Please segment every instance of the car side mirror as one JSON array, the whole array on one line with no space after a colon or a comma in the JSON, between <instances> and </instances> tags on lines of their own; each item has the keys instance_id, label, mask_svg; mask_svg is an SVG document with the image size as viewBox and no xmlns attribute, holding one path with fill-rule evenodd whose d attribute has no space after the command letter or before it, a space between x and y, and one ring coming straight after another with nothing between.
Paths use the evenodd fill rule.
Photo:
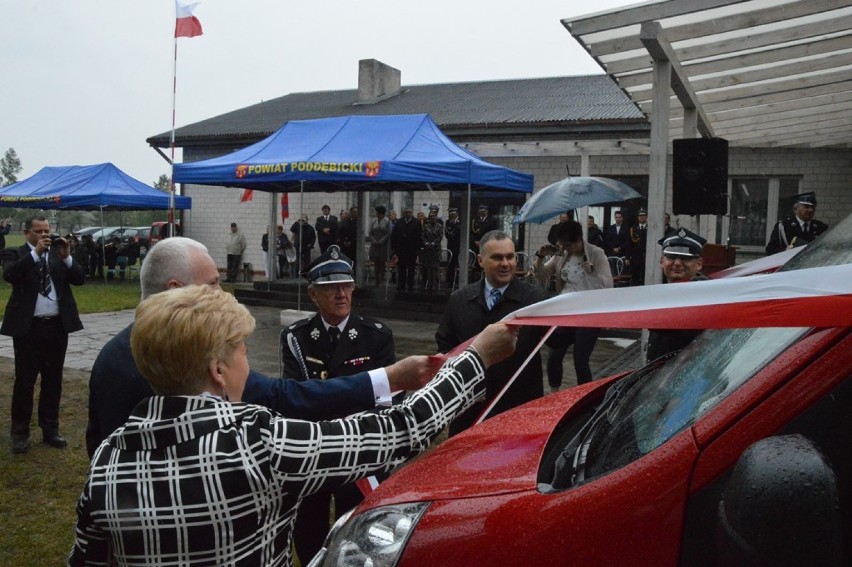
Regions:
<instances>
[{"instance_id":1,"label":"car side mirror","mask_svg":"<svg viewBox=\"0 0 852 567\"><path fill-rule=\"evenodd\" d=\"M836 477L828 460L810 440L800 435L769 437L754 443L742 454L725 486L724 493L718 509L718 556L720 565L843 565L843 554L840 503Z\"/></svg>"}]
</instances>

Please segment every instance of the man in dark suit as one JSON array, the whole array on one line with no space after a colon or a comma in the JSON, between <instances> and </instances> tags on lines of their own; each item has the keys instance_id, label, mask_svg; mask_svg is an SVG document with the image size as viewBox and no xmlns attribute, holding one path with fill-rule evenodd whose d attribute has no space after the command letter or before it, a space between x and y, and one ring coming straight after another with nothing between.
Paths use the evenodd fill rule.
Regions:
<instances>
[{"instance_id":1,"label":"man in dark suit","mask_svg":"<svg viewBox=\"0 0 852 567\"><path fill-rule=\"evenodd\" d=\"M313 317L295 322L282 332L281 341L282 364L284 375L312 381L380 368L395 363L395 354L392 330L380 321L351 314L352 295L355 287L351 262L335 245L312 263L308 271L308 294L319 310ZM294 527L294 542L299 558L306 562L319 551L330 528L329 515L332 493L334 497L336 518L354 507L364 498L357 487L350 483L331 492L322 492L305 497Z\"/></svg>"},{"instance_id":2,"label":"man in dark suit","mask_svg":"<svg viewBox=\"0 0 852 567\"><path fill-rule=\"evenodd\" d=\"M381 379L374 380L359 367L351 370L359 373L349 377L302 382L292 379L272 379L254 371L250 371L242 399L247 402L265 406L293 419L322 420L366 410L382 405L391 405L390 391L418 389L422 384ZM95 361L89 381L89 417L86 435L89 456L93 455L98 446L117 428L124 425L132 411L140 401L154 394L151 387L135 365L130 346L131 324L106 343ZM204 245L188 238L172 237L157 244L146 257L139 274L143 299L160 292L186 285L206 285L219 288L219 274L215 263Z\"/></svg>"},{"instance_id":3,"label":"man in dark suit","mask_svg":"<svg viewBox=\"0 0 852 567\"><path fill-rule=\"evenodd\" d=\"M411 207L406 207L403 214L403 218L397 221L391 236L391 242L393 253L397 258L398 281L397 290L402 292L406 289L413 292L417 255L422 246L422 229L420 224L413 216Z\"/></svg>"},{"instance_id":4,"label":"man in dark suit","mask_svg":"<svg viewBox=\"0 0 852 567\"><path fill-rule=\"evenodd\" d=\"M644 285L647 236L647 212L644 208L639 210L637 224L629 229L629 236L627 252L629 256L629 260L631 276L631 285L636 286Z\"/></svg>"},{"instance_id":5,"label":"man in dark suit","mask_svg":"<svg viewBox=\"0 0 852 567\"><path fill-rule=\"evenodd\" d=\"M0 250L5 249L6 244L5 241L5 236L11 232L11 219L8 218L0 222Z\"/></svg>"},{"instance_id":6,"label":"man in dark suit","mask_svg":"<svg viewBox=\"0 0 852 567\"><path fill-rule=\"evenodd\" d=\"M472 219L470 230L470 244L472 249L479 254L480 251L480 241L482 236L489 232L499 228L499 223L496 217L490 215L488 206L482 203L478 208L478 213L476 217Z\"/></svg>"},{"instance_id":7,"label":"man in dark suit","mask_svg":"<svg viewBox=\"0 0 852 567\"><path fill-rule=\"evenodd\" d=\"M806 245L828 229L828 225L814 218L815 210L817 203L814 191L795 196L793 209L794 215L778 222L774 229L766 246L766 254L771 255L792 248Z\"/></svg>"},{"instance_id":8,"label":"man in dark suit","mask_svg":"<svg viewBox=\"0 0 852 567\"><path fill-rule=\"evenodd\" d=\"M615 224L608 226L604 233L604 249L608 256L612 256L623 257L627 254L627 250L629 238L627 227L623 226L624 217L622 211L617 211L614 216L615 220Z\"/></svg>"},{"instance_id":9,"label":"man in dark suit","mask_svg":"<svg viewBox=\"0 0 852 567\"><path fill-rule=\"evenodd\" d=\"M330 214L330 208L327 204L322 206L322 215L317 217L315 225L320 251L320 253L325 253L328 247L337 242L338 234L338 217Z\"/></svg>"},{"instance_id":10,"label":"man in dark suit","mask_svg":"<svg viewBox=\"0 0 852 567\"><path fill-rule=\"evenodd\" d=\"M83 328L70 285L83 285L85 278L84 270L70 257L70 246L64 238L51 239L49 222L43 216L27 219L24 226L25 243L22 247L6 249L0 252L4 272L3 276L13 287L0 330L0 334L12 336L15 356L15 380L12 399L11 430L14 454L28 452L30 425L33 408L33 397L36 378L41 374L41 385L38 410L38 424L43 433L43 441L52 447L63 448L68 444L59 433L59 410L62 386L62 373L68 341L68 334Z\"/></svg>"},{"instance_id":11,"label":"man in dark suit","mask_svg":"<svg viewBox=\"0 0 852 567\"><path fill-rule=\"evenodd\" d=\"M461 236L461 223L458 214L458 208L452 207L448 209L448 219L444 225L444 231L447 243L447 249L451 252L452 257L446 268L446 281L448 287L452 287L455 281L455 275L460 265L459 261ZM462 265L466 265L467 258L465 258Z\"/></svg>"},{"instance_id":12,"label":"man in dark suit","mask_svg":"<svg viewBox=\"0 0 852 567\"><path fill-rule=\"evenodd\" d=\"M569 214L566 212L560 214L558 223L551 226L548 232L547 241L552 245L557 246L556 234L560 230L560 226L566 226L570 218Z\"/></svg>"},{"instance_id":13,"label":"man in dark suit","mask_svg":"<svg viewBox=\"0 0 852 567\"><path fill-rule=\"evenodd\" d=\"M531 285L514 277L516 268L515 244L505 232L495 230L485 234L480 241L480 252L477 259L484 275L482 279L454 292L450 298L442 320L436 333L436 343L440 352L446 352L480 332L488 325L498 321L511 312L542 300L546 297L543 288ZM485 400L473 406L450 423L449 433L452 437L471 426L480 414L491 402L537 345L543 333L542 329L534 327L523 327L520 332L514 355L489 369L486 374L486 395ZM522 373L494 408L489 415L495 415L543 395L543 375L540 355L536 353Z\"/></svg>"}]
</instances>

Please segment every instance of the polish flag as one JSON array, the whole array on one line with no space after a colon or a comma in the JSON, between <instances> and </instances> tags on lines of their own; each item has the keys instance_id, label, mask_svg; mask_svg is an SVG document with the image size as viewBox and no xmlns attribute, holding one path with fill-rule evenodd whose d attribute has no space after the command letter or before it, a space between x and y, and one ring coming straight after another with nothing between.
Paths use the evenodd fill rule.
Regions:
<instances>
[{"instance_id":1,"label":"polish flag","mask_svg":"<svg viewBox=\"0 0 852 567\"><path fill-rule=\"evenodd\" d=\"M281 199L281 214L282 222L286 221L289 216L289 202L288 193L283 193Z\"/></svg>"},{"instance_id":2,"label":"polish flag","mask_svg":"<svg viewBox=\"0 0 852 567\"><path fill-rule=\"evenodd\" d=\"M198 2L190 3L185 3L180 0L175 0L176 10L176 15L175 38L180 37L193 37L202 35L203 31L200 22L192 13Z\"/></svg>"}]
</instances>

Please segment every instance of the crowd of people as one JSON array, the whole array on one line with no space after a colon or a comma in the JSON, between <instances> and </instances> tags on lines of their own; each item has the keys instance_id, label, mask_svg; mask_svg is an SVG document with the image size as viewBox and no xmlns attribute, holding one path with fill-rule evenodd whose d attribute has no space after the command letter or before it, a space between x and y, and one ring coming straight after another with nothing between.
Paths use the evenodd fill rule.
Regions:
<instances>
[{"instance_id":1,"label":"crowd of people","mask_svg":"<svg viewBox=\"0 0 852 567\"><path fill-rule=\"evenodd\" d=\"M634 226L625 227L621 211L603 232L589 216L586 230L567 214L560 218L536 252L532 269L537 279L518 278L515 242L483 206L471 225L471 240L481 278L451 293L434 337L438 353L448 353L474 336L471 346L455 358L416 356L397 361L392 329L385 322L353 313L356 210L350 209L341 221L325 208L313 226L303 214L286 235L283 225L261 242L265 252L284 258L275 265L279 277L300 264L317 314L287 326L280 335L281 376L267 377L249 368L245 344L255 325L248 311L220 288L220 272L205 246L189 238L173 237L158 243L147 256L140 270L141 300L133 323L105 344L91 371L86 443L92 466L77 506L77 538L68 564L133 564L142 556L148 563L189 564L292 563L293 549L304 564L319 551L330 528L330 515L340 517L363 499L353 481L372 475L380 477L424 449L446 427L452 437L482 420L544 395L542 361L536 350L546 329L498 324L507 314L556 294L614 287L608 256L617 255L630 265L646 263L635 248L647 240L647 212L639 210ZM71 287L85 284L89 243L53 236L47 219L36 216L24 222L24 245L0 250L4 279L13 285L0 332L14 338L15 372L11 418L12 453L28 453L36 380L42 377L36 421L46 445L62 450L68 444L58 428L62 373L69 334L82 328ZM436 206L419 220L408 207L400 218L378 205L368 233L369 253L379 282L384 282L388 262L396 263L399 290L411 290L418 260L425 271L424 289L437 289L443 243L459 241L461 226L455 208L441 221ZM666 283L675 284L708 279L701 271L705 239L687 229L670 227L667 217L659 264ZM560 328L547 339L547 380L552 392L562 387L563 359L571 346L578 385L593 380L589 361L601 329ZM828 227L814 218L815 195L797 195L792 216L779 222L767 246L768 253L809 243ZM690 343L702 330L649 330L648 360L672 355ZM226 279L233 282L246 244L237 224L231 223ZM308 242L321 246L317 258L303 255Z\"/></svg>"}]
</instances>

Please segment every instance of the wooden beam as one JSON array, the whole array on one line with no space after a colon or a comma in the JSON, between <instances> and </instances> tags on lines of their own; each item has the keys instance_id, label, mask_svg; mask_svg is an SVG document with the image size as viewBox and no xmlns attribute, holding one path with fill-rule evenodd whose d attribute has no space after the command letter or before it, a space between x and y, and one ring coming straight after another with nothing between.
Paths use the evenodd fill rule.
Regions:
<instances>
[{"instance_id":1,"label":"wooden beam","mask_svg":"<svg viewBox=\"0 0 852 567\"><path fill-rule=\"evenodd\" d=\"M677 52L683 63L686 70L693 76L726 71L761 64L801 58L844 49L848 49L852 40L849 36L852 31L847 29L845 35L814 41L805 41L796 45L749 52L742 51L721 53L719 58L692 63L695 58L689 55L691 48L678 48ZM601 57L601 63L608 74L615 75L632 74L638 72L650 73L652 62L650 58L644 53L640 56L610 60L605 57Z\"/></svg>"},{"instance_id":2,"label":"wooden beam","mask_svg":"<svg viewBox=\"0 0 852 567\"><path fill-rule=\"evenodd\" d=\"M714 137L713 129L705 114L688 78L682 69L675 53L666 39L661 27L658 22L644 22L641 27L640 36L642 43L655 61L667 61L671 63L670 79L672 89L684 108L696 108L697 128L704 137Z\"/></svg>"},{"instance_id":3,"label":"wooden beam","mask_svg":"<svg viewBox=\"0 0 852 567\"><path fill-rule=\"evenodd\" d=\"M829 12L838 8L838 0L809 0L782 4L761 9L717 16L710 10L701 10L708 13L701 21L679 25L666 25L666 35L672 43L703 37L709 37L753 28L755 36L761 34L760 26L767 26L767 32L775 34L774 44L779 43L778 34L784 34L784 41L789 41L786 29L796 26L768 26L777 23ZM590 41L589 50L592 55L599 56L638 49L637 39L630 26L626 25L616 32L624 36L598 41ZM803 24L810 27L810 36L814 37L825 34L818 22ZM659 21L664 18L654 18L638 12L633 23L652 20ZM572 32L572 36L583 35ZM614 35L613 29L606 30Z\"/></svg>"}]
</instances>

